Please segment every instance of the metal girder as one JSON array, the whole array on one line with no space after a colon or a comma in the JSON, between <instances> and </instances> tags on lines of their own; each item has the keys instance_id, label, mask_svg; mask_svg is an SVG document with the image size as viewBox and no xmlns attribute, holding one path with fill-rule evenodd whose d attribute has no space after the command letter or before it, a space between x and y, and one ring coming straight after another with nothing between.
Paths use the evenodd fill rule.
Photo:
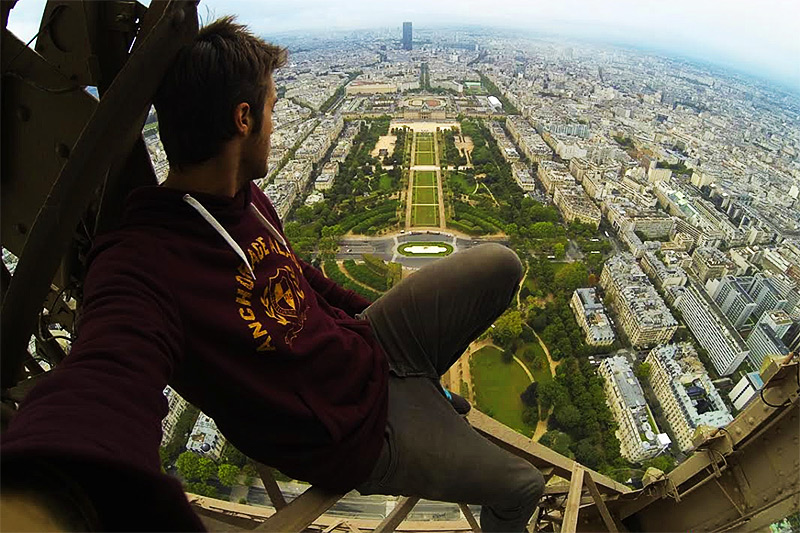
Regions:
<instances>
[{"instance_id":1,"label":"metal girder","mask_svg":"<svg viewBox=\"0 0 800 533\"><path fill-rule=\"evenodd\" d=\"M463 504L459 504L459 508L464 515L471 528L474 533L482 533L482 530L479 525L468 505L461 503Z\"/></svg>"},{"instance_id":2,"label":"metal girder","mask_svg":"<svg viewBox=\"0 0 800 533\"><path fill-rule=\"evenodd\" d=\"M540 444L534 442L481 412L476 409L472 409L467 417L473 428L493 442L526 460L538 468L552 468L553 473L566 479L571 477L574 466L578 463ZM589 470L592 475L600 491L604 493L616 493L620 494L631 493L631 489L602 474Z\"/></svg>"},{"instance_id":3,"label":"metal girder","mask_svg":"<svg viewBox=\"0 0 800 533\"><path fill-rule=\"evenodd\" d=\"M420 499L419 497L403 497L388 516L374 529L374 533L391 533L402 523Z\"/></svg>"},{"instance_id":4,"label":"metal girder","mask_svg":"<svg viewBox=\"0 0 800 533\"><path fill-rule=\"evenodd\" d=\"M772 376L765 384L767 402L781 407L772 407L757 397L723 430L709 437L694 454L661 481L647 487L639 500L623 504L619 509L620 518L628 517L629 525L637 530L672 531L683 530L706 531L734 529L758 530L800 508L800 404L797 396L800 385L796 361L781 364L770 372Z\"/></svg>"},{"instance_id":5,"label":"metal girder","mask_svg":"<svg viewBox=\"0 0 800 533\"><path fill-rule=\"evenodd\" d=\"M253 530L278 533L302 532L320 516L336 503L344 495L340 493L332 493L318 487L312 486L283 509L268 519L262 524Z\"/></svg>"},{"instance_id":6,"label":"metal girder","mask_svg":"<svg viewBox=\"0 0 800 533\"><path fill-rule=\"evenodd\" d=\"M564 509L562 527L561 529L562 533L572 533L576 532L583 488L584 469L577 463L573 468L570 484L569 491Z\"/></svg>"},{"instance_id":7,"label":"metal girder","mask_svg":"<svg viewBox=\"0 0 800 533\"><path fill-rule=\"evenodd\" d=\"M101 94L108 87L127 58L128 52L138 29L137 21L144 15L147 8L135 1L114 0L101 2L66 0L47 0L36 44L36 51L69 78L78 84L99 87Z\"/></svg>"},{"instance_id":8,"label":"metal girder","mask_svg":"<svg viewBox=\"0 0 800 533\"><path fill-rule=\"evenodd\" d=\"M117 76L83 131L73 150L66 149L67 161L51 190L34 223L2 307L2 382L4 389L18 380L25 345L59 262L69 246L72 231L84 211L93 191L102 183L108 169L114 162L126 157L139 136L151 100L166 70L182 45L190 40L198 30L196 3L192 1L175 0L169 3L153 2L149 10L162 13L150 31L140 37L141 42Z\"/></svg>"},{"instance_id":9,"label":"metal girder","mask_svg":"<svg viewBox=\"0 0 800 533\"><path fill-rule=\"evenodd\" d=\"M38 212L62 169L84 127L97 107L97 100L30 49L10 32L4 29L2 39L2 115L3 129L0 164L0 178L2 182L2 194L0 198L0 232L3 246L20 258ZM78 220L69 229L74 229Z\"/></svg>"},{"instance_id":10,"label":"metal girder","mask_svg":"<svg viewBox=\"0 0 800 533\"><path fill-rule=\"evenodd\" d=\"M288 505L274 477L272 468L261 463L256 463L256 469L264 485L266 491L274 508L280 510Z\"/></svg>"},{"instance_id":11,"label":"metal girder","mask_svg":"<svg viewBox=\"0 0 800 533\"><path fill-rule=\"evenodd\" d=\"M589 472L585 472L584 481L599 512L608 531L612 533L617 533L618 529L613 518L608 509L603 498Z\"/></svg>"}]
</instances>

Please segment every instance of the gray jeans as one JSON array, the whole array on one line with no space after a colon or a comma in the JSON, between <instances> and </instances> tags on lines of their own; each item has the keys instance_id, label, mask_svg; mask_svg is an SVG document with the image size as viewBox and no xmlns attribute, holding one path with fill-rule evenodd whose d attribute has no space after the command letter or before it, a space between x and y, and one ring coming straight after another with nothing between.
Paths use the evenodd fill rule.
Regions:
<instances>
[{"instance_id":1,"label":"gray jeans","mask_svg":"<svg viewBox=\"0 0 800 533\"><path fill-rule=\"evenodd\" d=\"M477 433L453 408L440 392L439 379L460 356L472 341L485 330L508 307L522 276L521 263L514 252L499 244L484 244L434 262L405 279L365 310L363 314L370 322L375 334L388 356L390 365L388 418L383 449L370 478L356 489L361 493L415 496L433 500L481 505L481 526L484 531L523 531L544 489L544 481L540 472L528 462L498 447Z\"/></svg>"}]
</instances>

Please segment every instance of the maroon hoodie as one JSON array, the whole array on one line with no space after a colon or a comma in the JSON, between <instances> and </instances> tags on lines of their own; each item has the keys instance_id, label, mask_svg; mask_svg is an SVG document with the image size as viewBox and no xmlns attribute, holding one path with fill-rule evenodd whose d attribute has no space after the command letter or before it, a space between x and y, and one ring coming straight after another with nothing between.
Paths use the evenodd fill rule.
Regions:
<instances>
[{"instance_id":1,"label":"maroon hoodie","mask_svg":"<svg viewBox=\"0 0 800 533\"><path fill-rule=\"evenodd\" d=\"M147 186L131 193L121 228L98 239L91 253L78 338L66 360L30 394L3 438L4 465L13 457L74 460L143 475L160 476L159 445L166 402L161 390L169 383L190 402L213 418L224 435L242 452L289 475L334 490L349 491L368 477L380 453L386 420L388 363L367 321L352 318L370 303L325 278L319 271L298 259L286 242L276 211L253 183L231 198Z\"/></svg>"}]
</instances>

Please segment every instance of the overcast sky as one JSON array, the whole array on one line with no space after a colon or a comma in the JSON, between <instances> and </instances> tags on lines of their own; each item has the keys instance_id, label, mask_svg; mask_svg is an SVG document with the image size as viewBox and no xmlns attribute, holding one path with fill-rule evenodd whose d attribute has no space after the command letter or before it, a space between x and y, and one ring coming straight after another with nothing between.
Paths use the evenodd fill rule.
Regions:
<instances>
[{"instance_id":1,"label":"overcast sky","mask_svg":"<svg viewBox=\"0 0 800 533\"><path fill-rule=\"evenodd\" d=\"M263 36L297 30L354 29L397 26L399 39L401 22L410 19L416 28L429 28L464 23L500 27L524 28L572 37L586 37L602 41L658 48L737 67L761 76L778 80L800 92L800 0L550 0L546 1L494 0L406 0L398 1L350 0L335 2L324 0L296 0L280 2L257 0L201 0L199 11L203 20L233 13ZM10 17L9 28L26 42L37 32L45 0L19 0Z\"/></svg>"}]
</instances>

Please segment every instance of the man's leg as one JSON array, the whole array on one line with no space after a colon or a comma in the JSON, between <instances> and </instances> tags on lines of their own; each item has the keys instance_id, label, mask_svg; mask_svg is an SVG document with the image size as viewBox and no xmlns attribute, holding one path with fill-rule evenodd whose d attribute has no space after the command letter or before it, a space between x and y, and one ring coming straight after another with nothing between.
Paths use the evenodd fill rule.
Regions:
<instances>
[{"instance_id":1,"label":"man's leg","mask_svg":"<svg viewBox=\"0 0 800 533\"><path fill-rule=\"evenodd\" d=\"M385 494L415 496L433 500L482 505L481 526L484 531L522 532L527 524L544 489L544 481L540 472L528 462L495 445L480 435L461 417L453 410L430 379L423 377L399 378L391 375L389 383L389 412L385 445L381 458L372 473L369 480L357 489L363 494Z\"/></svg>"},{"instance_id":2,"label":"man's leg","mask_svg":"<svg viewBox=\"0 0 800 533\"><path fill-rule=\"evenodd\" d=\"M364 313L387 354L394 374L389 379L389 413L384 450L369 480L357 489L364 494L377 493L416 496L434 500L482 505L481 524L484 531L523 531L543 491L544 483L540 472L527 462L496 446L481 436L461 418L439 392L437 381L475 338L481 333L508 307L522 277L522 265L514 252L499 244L486 244L458 253L427 266L403 281L370 306Z\"/></svg>"},{"instance_id":3,"label":"man's leg","mask_svg":"<svg viewBox=\"0 0 800 533\"><path fill-rule=\"evenodd\" d=\"M432 263L405 279L366 309L363 314L369 320L378 339L389 357L391 366L397 376L425 376L433 378L443 375L474 339L489 327L508 306L517 288L523 272L521 263L515 253L502 245L491 243L468 249Z\"/></svg>"}]
</instances>

